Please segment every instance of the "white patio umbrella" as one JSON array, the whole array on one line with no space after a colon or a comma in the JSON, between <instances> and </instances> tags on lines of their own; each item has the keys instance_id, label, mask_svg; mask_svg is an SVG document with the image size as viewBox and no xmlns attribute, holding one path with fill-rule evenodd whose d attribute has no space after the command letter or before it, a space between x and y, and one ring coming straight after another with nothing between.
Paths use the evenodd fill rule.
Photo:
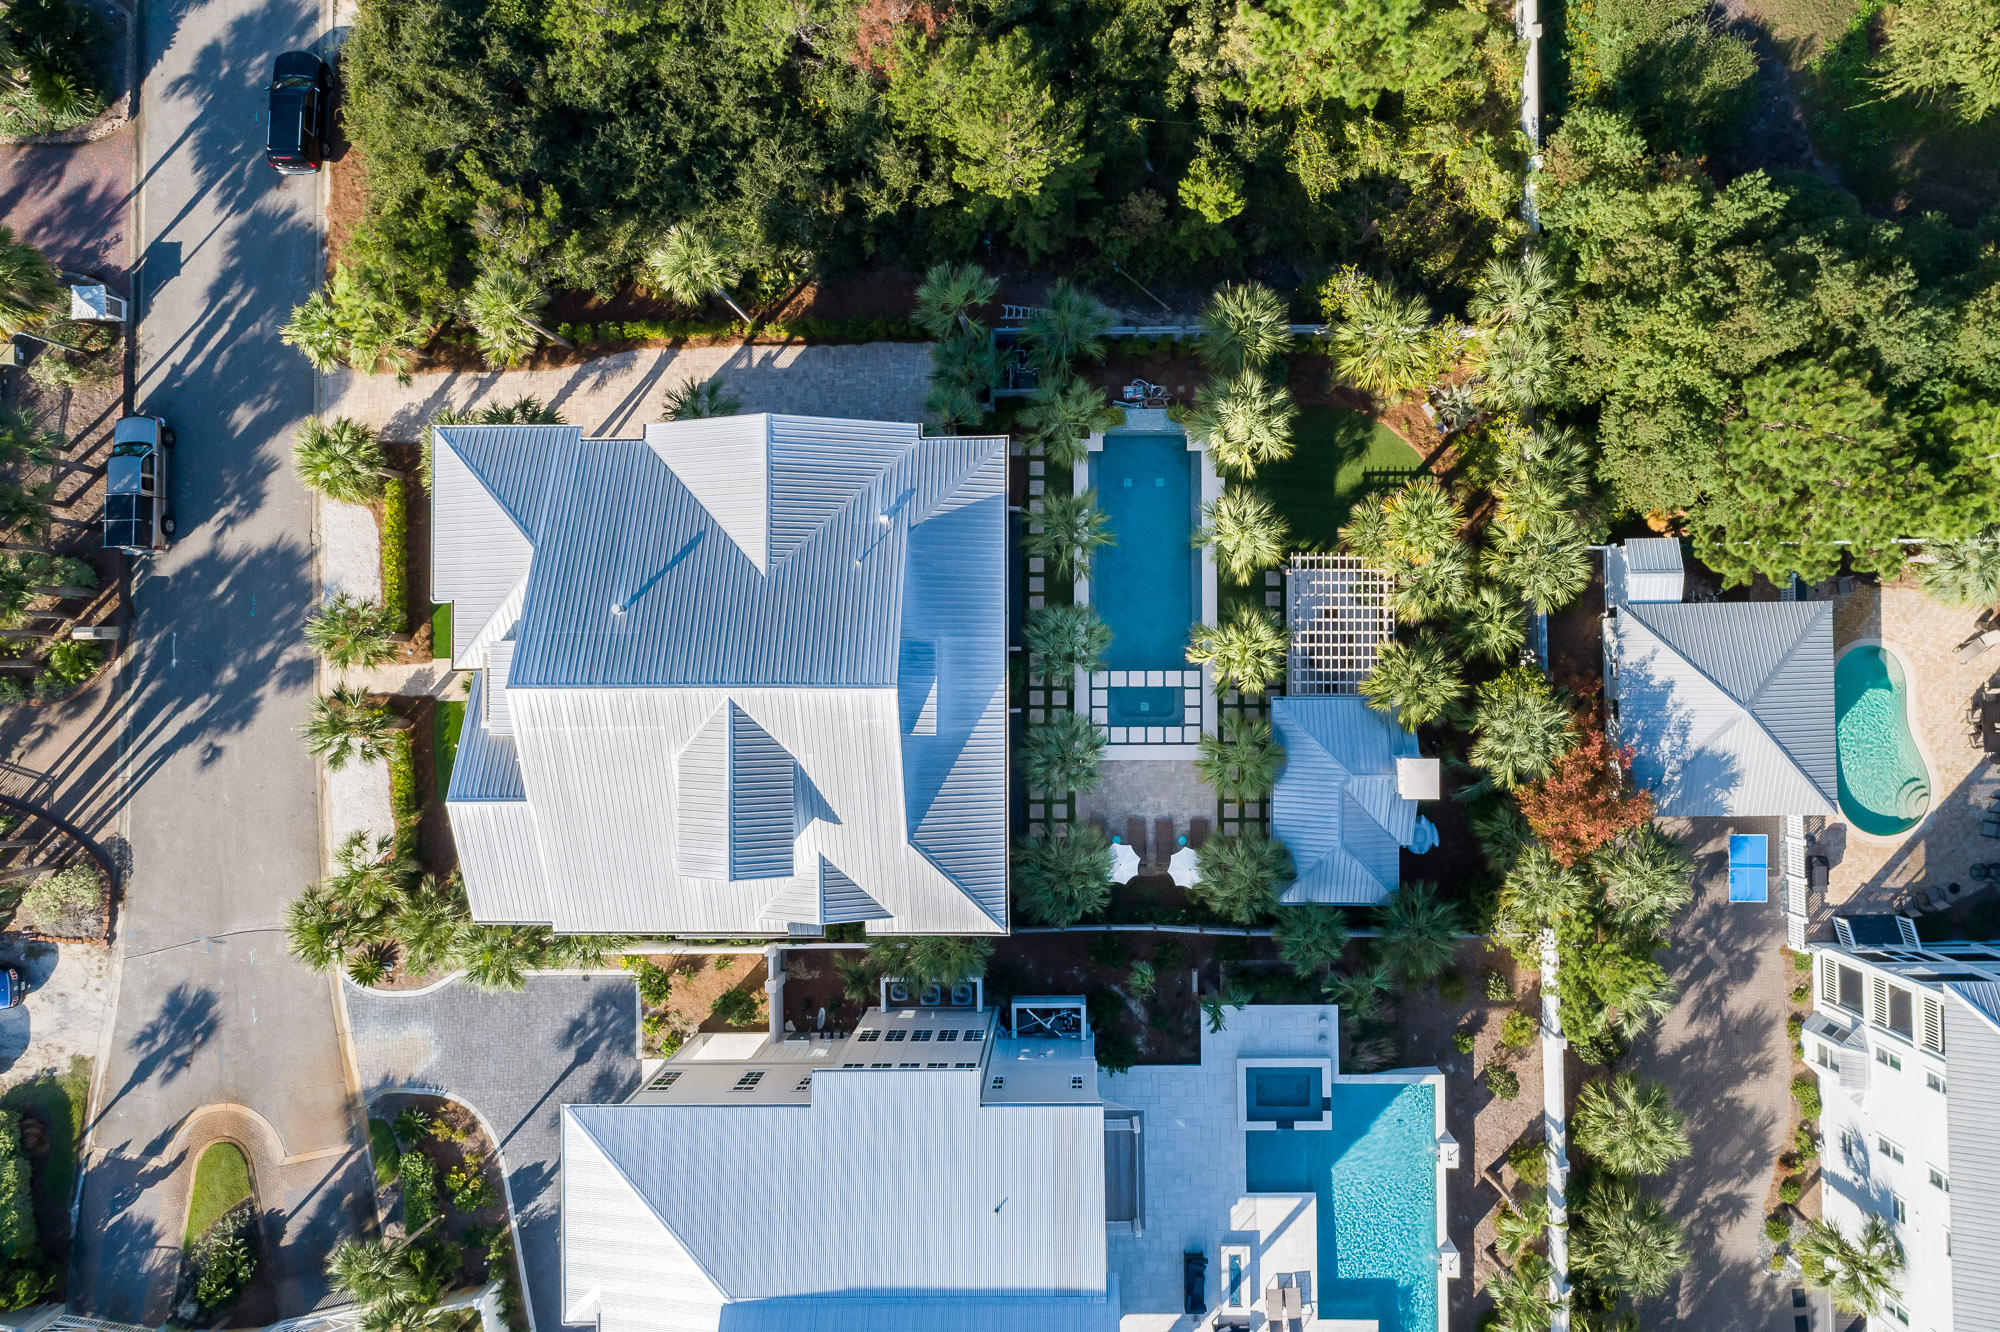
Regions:
<instances>
[{"instance_id":1,"label":"white patio umbrella","mask_svg":"<svg viewBox=\"0 0 2000 1332\"><path fill-rule=\"evenodd\" d=\"M1191 887L1197 882L1199 875L1199 856L1192 846L1183 846L1169 859L1169 870L1173 881L1178 885L1184 887Z\"/></svg>"},{"instance_id":2,"label":"white patio umbrella","mask_svg":"<svg viewBox=\"0 0 2000 1332\"><path fill-rule=\"evenodd\" d=\"M1134 877L1138 870L1140 862L1137 854L1131 846L1121 841L1113 844L1111 859L1111 878L1118 883L1127 883Z\"/></svg>"}]
</instances>

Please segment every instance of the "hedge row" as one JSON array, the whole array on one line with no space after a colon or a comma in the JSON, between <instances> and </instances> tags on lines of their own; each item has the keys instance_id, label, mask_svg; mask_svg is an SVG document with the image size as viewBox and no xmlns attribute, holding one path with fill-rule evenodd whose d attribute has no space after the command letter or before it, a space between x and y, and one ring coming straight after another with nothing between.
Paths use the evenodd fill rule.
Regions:
<instances>
[{"instance_id":1,"label":"hedge row","mask_svg":"<svg viewBox=\"0 0 2000 1332\"><path fill-rule=\"evenodd\" d=\"M399 475L386 478L382 503L381 540L383 605L396 624L408 630L408 582L407 563L408 481Z\"/></svg>"}]
</instances>

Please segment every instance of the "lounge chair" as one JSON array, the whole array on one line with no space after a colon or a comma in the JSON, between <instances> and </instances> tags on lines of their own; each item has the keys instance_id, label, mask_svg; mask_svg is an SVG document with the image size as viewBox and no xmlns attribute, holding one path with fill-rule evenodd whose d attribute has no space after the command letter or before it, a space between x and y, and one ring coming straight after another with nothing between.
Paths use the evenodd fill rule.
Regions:
<instances>
[{"instance_id":1,"label":"lounge chair","mask_svg":"<svg viewBox=\"0 0 2000 1332\"><path fill-rule=\"evenodd\" d=\"M1125 840L1139 859L1142 867L1148 862L1145 819L1138 817L1132 817L1127 820Z\"/></svg>"},{"instance_id":2,"label":"lounge chair","mask_svg":"<svg viewBox=\"0 0 2000 1332\"><path fill-rule=\"evenodd\" d=\"M2000 629L1983 631L1959 646L1956 657L1959 662L1971 661L1996 645L2000 645Z\"/></svg>"},{"instance_id":3,"label":"lounge chair","mask_svg":"<svg viewBox=\"0 0 2000 1332\"><path fill-rule=\"evenodd\" d=\"M1152 848L1156 861L1156 867L1164 867L1166 861L1173 853L1177 846L1174 821L1169 818L1159 818L1154 821L1154 832Z\"/></svg>"},{"instance_id":4,"label":"lounge chair","mask_svg":"<svg viewBox=\"0 0 2000 1332\"><path fill-rule=\"evenodd\" d=\"M1210 823L1207 818L1198 816L1190 819L1187 845L1198 851L1203 847L1210 831Z\"/></svg>"}]
</instances>

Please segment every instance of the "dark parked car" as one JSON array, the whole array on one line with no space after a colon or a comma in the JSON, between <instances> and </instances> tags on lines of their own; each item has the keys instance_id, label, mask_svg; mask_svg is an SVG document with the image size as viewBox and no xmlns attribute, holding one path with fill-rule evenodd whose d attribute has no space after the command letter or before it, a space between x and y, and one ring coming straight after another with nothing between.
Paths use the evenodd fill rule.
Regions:
<instances>
[{"instance_id":1,"label":"dark parked car","mask_svg":"<svg viewBox=\"0 0 2000 1332\"><path fill-rule=\"evenodd\" d=\"M311 52L293 51L278 55L269 87L269 136L266 160L283 174L310 174L319 170L323 157L330 107L329 71L325 62Z\"/></svg>"},{"instance_id":2,"label":"dark parked car","mask_svg":"<svg viewBox=\"0 0 2000 1332\"><path fill-rule=\"evenodd\" d=\"M154 416L128 416L115 423L112 450L107 469L103 546L137 556L165 547L176 528L168 506L168 457L174 443L173 433L162 418Z\"/></svg>"},{"instance_id":3,"label":"dark parked car","mask_svg":"<svg viewBox=\"0 0 2000 1332\"><path fill-rule=\"evenodd\" d=\"M18 1006L22 1001L26 992L26 986L18 969L10 966L0 970L0 1010Z\"/></svg>"}]
</instances>

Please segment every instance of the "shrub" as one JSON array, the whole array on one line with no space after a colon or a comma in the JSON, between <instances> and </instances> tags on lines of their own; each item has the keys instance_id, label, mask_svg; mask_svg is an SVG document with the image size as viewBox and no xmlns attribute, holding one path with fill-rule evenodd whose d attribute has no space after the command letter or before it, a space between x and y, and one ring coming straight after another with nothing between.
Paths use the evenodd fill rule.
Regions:
<instances>
[{"instance_id":1,"label":"shrub","mask_svg":"<svg viewBox=\"0 0 2000 1332\"><path fill-rule=\"evenodd\" d=\"M398 632L405 632L408 626L408 578L407 561L408 481L402 476L390 476L384 481L382 498L381 545L383 610Z\"/></svg>"},{"instance_id":2,"label":"shrub","mask_svg":"<svg viewBox=\"0 0 2000 1332\"><path fill-rule=\"evenodd\" d=\"M1469 983L1463 972L1454 967L1446 970L1438 979L1437 983L1440 1000L1445 1003L1454 1005L1465 1002L1469 994Z\"/></svg>"},{"instance_id":3,"label":"shrub","mask_svg":"<svg viewBox=\"0 0 2000 1332\"><path fill-rule=\"evenodd\" d=\"M1502 1020L1501 1041L1508 1049L1517 1051L1524 1050L1534 1043L1539 1030L1538 1022L1529 1014L1519 1010L1512 1010Z\"/></svg>"},{"instance_id":4,"label":"shrub","mask_svg":"<svg viewBox=\"0 0 2000 1332\"><path fill-rule=\"evenodd\" d=\"M1191 890L1193 896L1212 912L1228 921L1248 925L1275 911L1279 884L1292 876L1291 858L1283 843L1252 834L1213 837L1202 847L1198 860L1198 878Z\"/></svg>"},{"instance_id":5,"label":"shrub","mask_svg":"<svg viewBox=\"0 0 2000 1332\"><path fill-rule=\"evenodd\" d=\"M33 1209L30 1168L21 1140L19 1112L0 1109L0 1258L11 1261L34 1260L39 1257L38 1232Z\"/></svg>"},{"instance_id":6,"label":"shrub","mask_svg":"<svg viewBox=\"0 0 2000 1332\"><path fill-rule=\"evenodd\" d=\"M1791 1237L1791 1223L1783 1214L1773 1214L1767 1218L1763 1228L1765 1237L1775 1244L1785 1243Z\"/></svg>"},{"instance_id":7,"label":"shrub","mask_svg":"<svg viewBox=\"0 0 2000 1332\"><path fill-rule=\"evenodd\" d=\"M1113 1074L1123 1074L1138 1062L1140 1052L1136 1039L1121 1025L1109 1029L1096 1031L1096 1060L1101 1070Z\"/></svg>"},{"instance_id":8,"label":"shrub","mask_svg":"<svg viewBox=\"0 0 2000 1332\"><path fill-rule=\"evenodd\" d=\"M110 29L87 5L67 0L15 0L0 12L0 29L10 53L8 87L0 95L0 135L23 136L61 131L85 124L101 112L110 89L106 76Z\"/></svg>"},{"instance_id":9,"label":"shrub","mask_svg":"<svg viewBox=\"0 0 2000 1332\"><path fill-rule=\"evenodd\" d=\"M627 966L635 973L639 997L646 1008L656 1008L668 1003L671 994L673 973L648 959L637 959L627 958Z\"/></svg>"},{"instance_id":10,"label":"shrub","mask_svg":"<svg viewBox=\"0 0 2000 1332\"><path fill-rule=\"evenodd\" d=\"M762 1006L757 995L749 989L738 988L726 991L717 997L711 1009L711 1017L731 1027L749 1027L759 1024Z\"/></svg>"},{"instance_id":11,"label":"shrub","mask_svg":"<svg viewBox=\"0 0 2000 1332\"><path fill-rule=\"evenodd\" d=\"M1811 972L1813 965L1813 956L1811 952L1803 951L1793 952L1792 958L1794 970L1798 972Z\"/></svg>"},{"instance_id":12,"label":"shrub","mask_svg":"<svg viewBox=\"0 0 2000 1332\"><path fill-rule=\"evenodd\" d=\"M1819 1159L1819 1146L1817 1136L1810 1124L1802 1122L1796 1130L1793 1146L1793 1155L1800 1164L1806 1164Z\"/></svg>"},{"instance_id":13,"label":"shrub","mask_svg":"<svg viewBox=\"0 0 2000 1332\"><path fill-rule=\"evenodd\" d=\"M414 1234L440 1214L439 1185L435 1165L420 1151L411 1150L404 1153L398 1164L398 1174L401 1184L403 1221L406 1233Z\"/></svg>"},{"instance_id":14,"label":"shrub","mask_svg":"<svg viewBox=\"0 0 2000 1332\"><path fill-rule=\"evenodd\" d=\"M1793 1097L1799 1106L1802 1117L1809 1121L1816 1121L1820 1116L1823 1108L1820 1089L1816 1077L1808 1075L1795 1078L1791 1087Z\"/></svg>"},{"instance_id":15,"label":"shrub","mask_svg":"<svg viewBox=\"0 0 2000 1332\"><path fill-rule=\"evenodd\" d=\"M54 937L95 938L102 929L105 894L104 878L94 864L83 862L45 875L23 894L14 916L15 927Z\"/></svg>"},{"instance_id":16,"label":"shrub","mask_svg":"<svg viewBox=\"0 0 2000 1332\"><path fill-rule=\"evenodd\" d=\"M387 759L390 787L391 810L396 822L398 850L407 855L414 855L418 823L422 815L416 794L417 788L414 761L412 732L404 730L392 733L388 744Z\"/></svg>"},{"instance_id":17,"label":"shrub","mask_svg":"<svg viewBox=\"0 0 2000 1332\"><path fill-rule=\"evenodd\" d=\"M494 1200L483 1157L475 1153L466 1155L463 1161L448 1172L446 1181L453 1206L461 1212L476 1212L490 1206Z\"/></svg>"},{"instance_id":18,"label":"shrub","mask_svg":"<svg viewBox=\"0 0 2000 1332\"><path fill-rule=\"evenodd\" d=\"M1157 982L1156 972L1152 963L1142 960L1133 963L1128 974L1126 988L1131 997L1142 1004L1154 993Z\"/></svg>"},{"instance_id":19,"label":"shrub","mask_svg":"<svg viewBox=\"0 0 2000 1332\"><path fill-rule=\"evenodd\" d=\"M412 1106L400 1112L392 1123L392 1128L398 1142L407 1147L420 1142L431 1134L432 1117L420 1108Z\"/></svg>"},{"instance_id":20,"label":"shrub","mask_svg":"<svg viewBox=\"0 0 2000 1332\"><path fill-rule=\"evenodd\" d=\"M1115 969L1124 966L1129 957L1129 949L1126 941L1119 933L1106 931L1093 935L1088 948L1089 959L1096 966L1107 969Z\"/></svg>"},{"instance_id":21,"label":"shrub","mask_svg":"<svg viewBox=\"0 0 2000 1332\"><path fill-rule=\"evenodd\" d=\"M1810 990L1809 983L1802 982L1790 992L1789 999L1794 1004L1802 1004L1808 1001Z\"/></svg>"},{"instance_id":22,"label":"shrub","mask_svg":"<svg viewBox=\"0 0 2000 1332\"><path fill-rule=\"evenodd\" d=\"M1486 973L1484 981L1484 992L1487 1000L1494 1003L1511 1002L1515 996L1512 986L1504 972L1497 970L1491 970Z\"/></svg>"},{"instance_id":23,"label":"shrub","mask_svg":"<svg viewBox=\"0 0 2000 1332\"><path fill-rule=\"evenodd\" d=\"M1796 1047L1802 1035L1803 1027L1803 1019L1795 1015L1787 1020L1787 1033Z\"/></svg>"},{"instance_id":24,"label":"shrub","mask_svg":"<svg viewBox=\"0 0 2000 1332\"><path fill-rule=\"evenodd\" d=\"M1545 1144L1541 1141L1527 1140L1515 1144L1506 1155L1508 1163L1522 1183L1532 1189L1540 1190L1547 1187L1547 1157Z\"/></svg>"},{"instance_id":25,"label":"shrub","mask_svg":"<svg viewBox=\"0 0 2000 1332\"><path fill-rule=\"evenodd\" d=\"M43 672L36 682L37 692L46 698L77 687L91 678L104 660L101 646L93 642L64 639L54 642L49 648Z\"/></svg>"},{"instance_id":26,"label":"shrub","mask_svg":"<svg viewBox=\"0 0 2000 1332\"><path fill-rule=\"evenodd\" d=\"M1493 1095L1502 1100L1512 1101L1518 1096L1520 1089L1519 1075L1512 1068L1498 1064L1489 1064L1481 1074L1482 1080Z\"/></svg>"},{"instance_id":27,"label":"shrub","mask_svg":"<svg viewBox=\"0 0 2000 1332\"><path fill-rule=\"evenodd\" d=\"M1778 1192L1779 1201L1788 1206L1796 1206L1803 1197L1804 1187L1803 1179L1798 1176L1789 1176L1780 1182Z\"/></svg>"},{"instance_id":28,"label":"shrub","mask_svg":"<svg viewBox=\"0 0 2000 1332\"><path fill-rule=\"evenodd\" d=\"M194 1273L193 1295L198 1307L211 1314L229 1305L247 1287L257 1265L256 1254L246 1227L220 1224L196 1243L188 1258Z\"/></svg>"},{"instance_id":29,"label":"shrub","mask_svg":"<svg viewBox=\"0 0 2000 1332\"><path fill-rule=\"evenodd\" d=\"M1453 1046L1459 1053L1468 1055L1474 1052L1476 1041L1476 1033L1469 1027L1461 1027L1454 1032L1452 1039Z\"/></svg>"}]
</instances>

